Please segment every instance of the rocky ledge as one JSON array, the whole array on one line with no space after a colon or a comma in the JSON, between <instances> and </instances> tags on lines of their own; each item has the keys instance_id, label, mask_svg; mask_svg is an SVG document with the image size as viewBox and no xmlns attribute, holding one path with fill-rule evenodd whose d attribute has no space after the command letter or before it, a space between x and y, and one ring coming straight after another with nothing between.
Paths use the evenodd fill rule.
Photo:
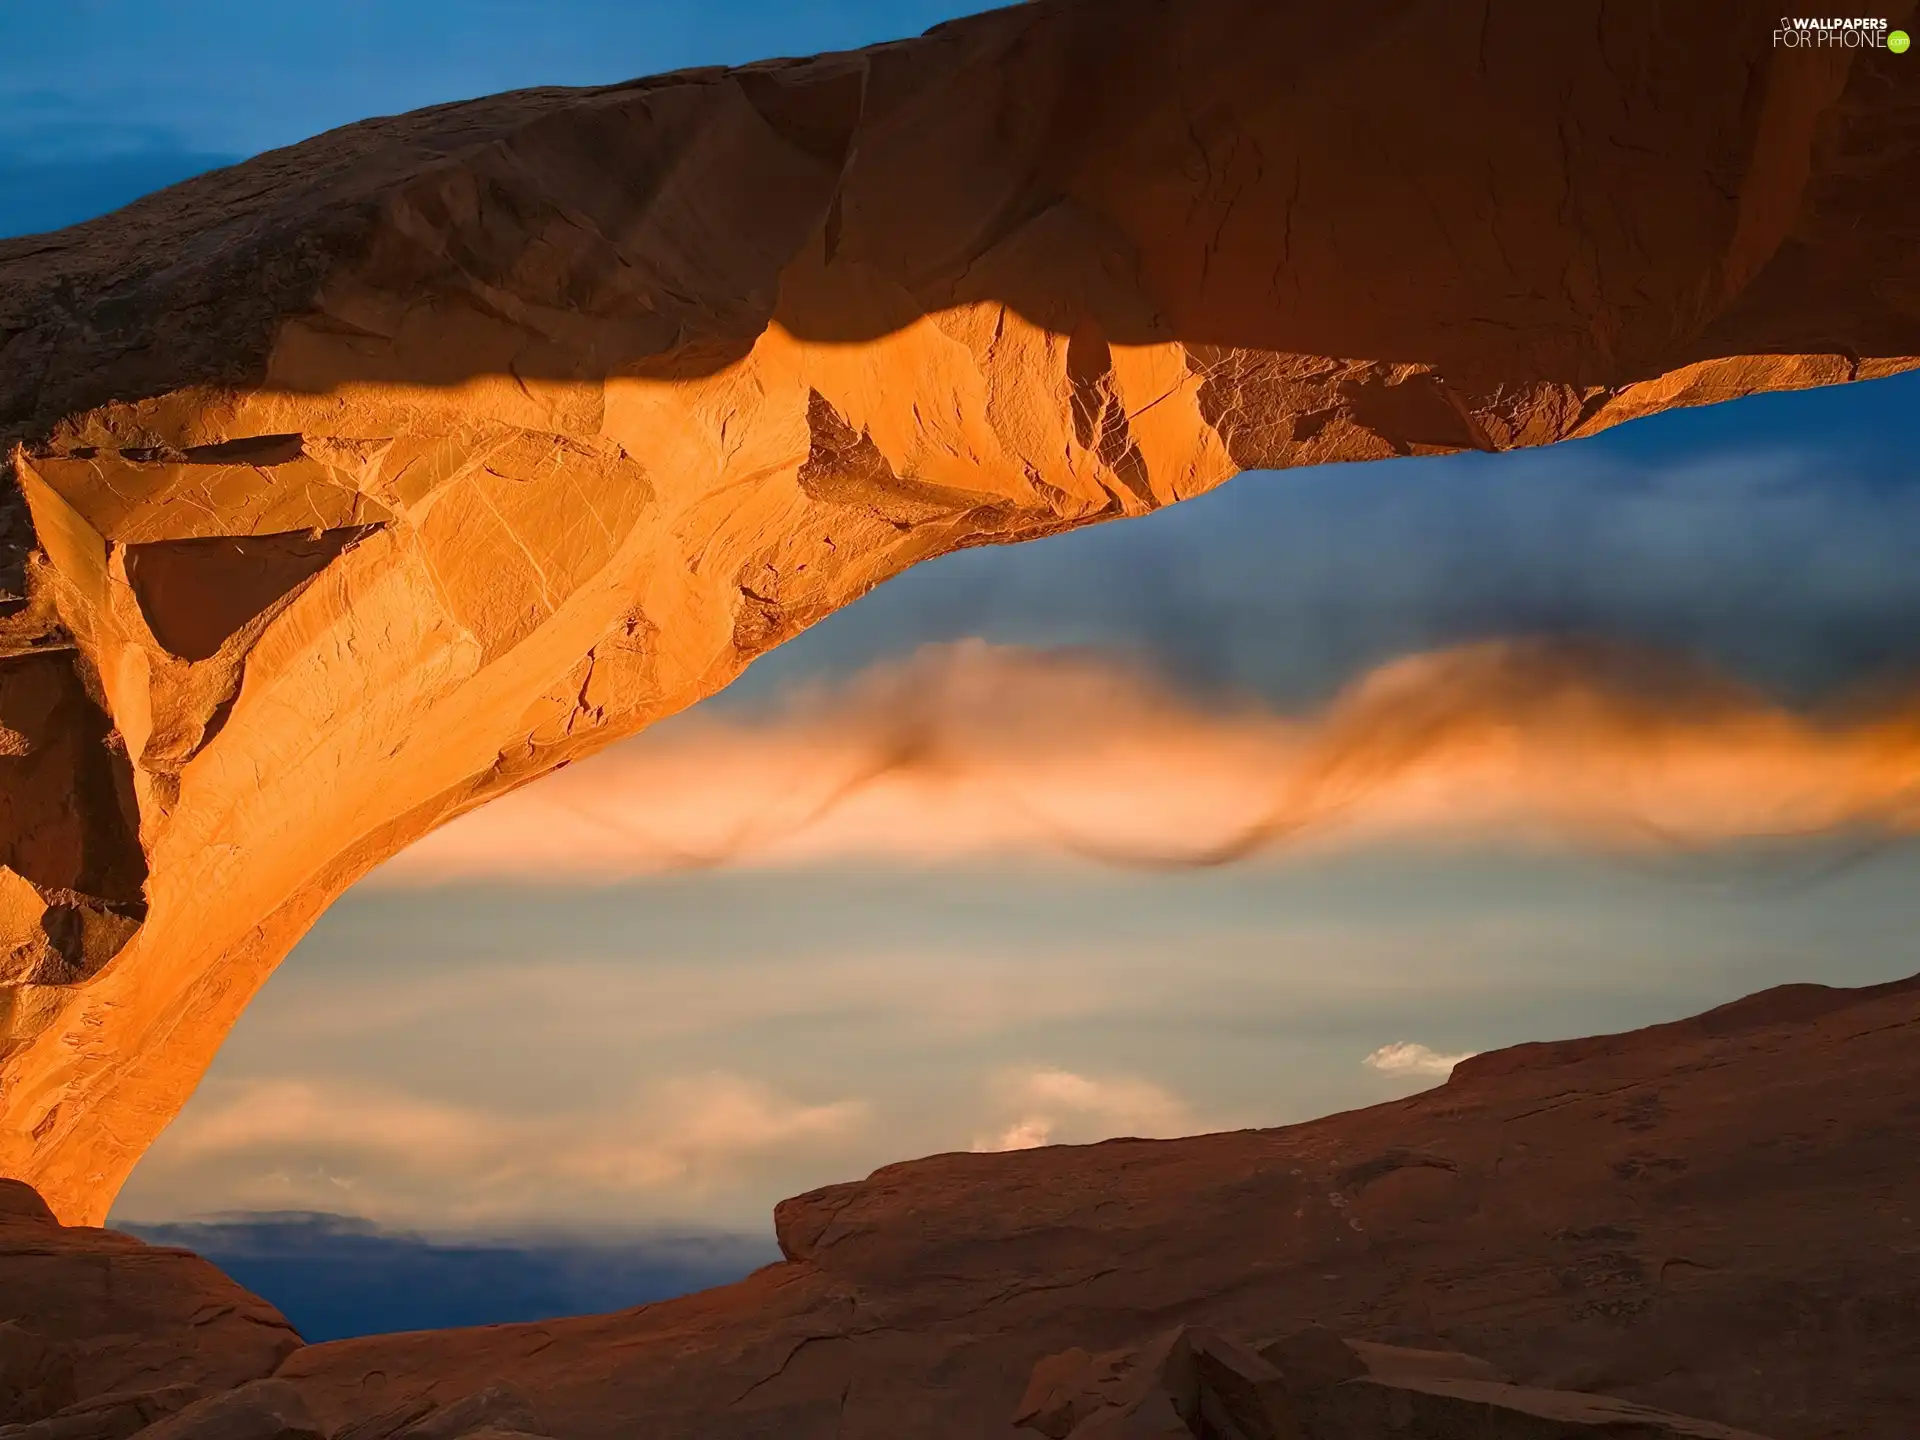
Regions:
<instances>
[{"instance_id":1,"label":"rocky ledge","mask_svg":"<svg viewBox=\"0 0 1920 1440\"><path fill-rule=\"evenodd\" d=\"M1446 1084L1408 1099L1283 1129L918 1160L782 1203L776 1217L785 1259L734 1285L616 1314L300 1346L279 1315L194 1257L101 1230L60 1226L23 1185L0 1187L1 1440L447 1440L484 1431L571 1440L913 1437L1191 1435L1207 1440L1375 1437L1772 1437L1776 1440L1905 1440L1920 1399L1920 978L1858 991L1796 984L1646 1031L1494 1051L1461 1065Z\"/></svg>"}]
</instances>

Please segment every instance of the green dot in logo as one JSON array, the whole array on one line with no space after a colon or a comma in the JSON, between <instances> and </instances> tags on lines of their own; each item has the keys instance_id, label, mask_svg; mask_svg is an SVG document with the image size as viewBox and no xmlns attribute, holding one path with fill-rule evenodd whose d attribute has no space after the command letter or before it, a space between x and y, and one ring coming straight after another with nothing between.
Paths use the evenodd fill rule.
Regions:
<instances>
[{"instance_id":1,"label":"green dot in logo","mask_svg":"<svg viewBox=\"0 0 1920 1440\"><path fill-rule=\"evenodd\" d=\"M1904 30L1891 30L1887 37L1886 44L1887 49L1897 54L1905 53L1910 47L1910 38Z\"/></svg>"}]
</instances>

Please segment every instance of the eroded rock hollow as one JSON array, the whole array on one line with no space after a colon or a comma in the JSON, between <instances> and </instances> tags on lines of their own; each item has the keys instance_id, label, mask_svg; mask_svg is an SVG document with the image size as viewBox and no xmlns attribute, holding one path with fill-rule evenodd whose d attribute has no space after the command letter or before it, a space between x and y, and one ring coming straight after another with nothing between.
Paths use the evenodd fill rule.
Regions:
<instances>
[{"instance_id":1,"label":"eroded rock hollow","mask_svg":"<svg viewBox=\"0 0 1920 1440\"><path fill-rule=\"evenodd\" d=\"M1267 0L1042 0L857 53L683 73L596 90L534 90L357 125L179 186L72 230L0 244L0 439L10 453L0 520L0 1173L32 1182L66 1221L98 1220L142 1150L184 1101L247 999L326 904L359 875L433 826L716 691L755 656L917 560L1151 510L1213 487L1240 469L1555 442L1668 406L1894 373L1920 356L1920 92L1887 52L1775 50L1758 6L1464 5L1445 0L1278 6Z\"/></svg>"}]
</instances>

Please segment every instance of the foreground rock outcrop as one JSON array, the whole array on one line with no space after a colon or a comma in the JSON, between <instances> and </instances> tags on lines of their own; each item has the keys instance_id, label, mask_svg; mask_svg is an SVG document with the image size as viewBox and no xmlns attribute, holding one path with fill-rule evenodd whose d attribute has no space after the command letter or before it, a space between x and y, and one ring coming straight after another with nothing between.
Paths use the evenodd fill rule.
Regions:
<instances>
[{"instance_id":1,"label":"foreground rock outcrop","mask_svg":"<svg viewBox=\"0 0 1920 1440\"><path fill-rule=\"evenodd\" d=\"M274 1308L240 1287L206 1261L184 1250L151 1246L116 1232L60 1225L35 1192L18 1182L0 1180L0 1435L10 1440L118 1440L178 1411L270 1375L301 1341Z\"/></svg>"},{"instance_id":2,"label":"foreground rock outcrop","mask_svg":"<svg viewBox=\"0 0 1920 1440\"><path fill-rule=\"evenodd\" d=\"M1413 1435L1710 1437L1741 1429L1783 1440L1907 1440L1920 1402L1920 978L1870 990L1786 986L1676 1024L1624 1035L1514 1048L1467 1061L1444 1086L1400 1102L1278 1130L919 1160L783 1203L776 1224L787 1258L737 1284L618 1314L297 1346L275 1314L190 1257L96 1230L57 1227L42 1210L10 1222L0 1254L0 1317L55 1343L75 1369L33 1403L62 1410L0 1440L121 1440L140 1426L129 1397L161 1415L234 1389L222 1411L341 1440L451 1440L483 1430L581 1440L740 1440L912 1435L922 1440L1074 1436L1106 1410L1134 1410L1172 1372L1174 1413L1199 1394L1165 1362L1209 1326L1207 1384L1231 1386L1238 1366L1258 1393L1275 1369L1310 1440ZM153 1440L234 1440L181 1431L185 1419ZM1248 1369L1234 1338L1260 1342Z\"/></svg>"},{"instance_id":3,"label":"foreground rock outcrop","mask_svg":"<svg viewBox=\"0 0 1920 1440\"><path fill-rule=\"evenodd\" d=\"M1255 1348L1208 1328L1181 1326L1140 1346L1096 1356L1076 1348L1038 1362L1013 1419L1016 1425L1055 1440L1392 1440L1582 1440L1587 1437L1632 1435L1635 1440L1762 1440L1754 1434L1601 1396L1515 1386L1474 1356L1344 1341L1322 1326L1307 1327Z\"/></svg>"},{"instance_id":4,"label":"foreground rock outcrop","mask_svg":"<svg viewBox=\"0 0 1920 1440\"><path fill-rule=\"evenodd\" d=\"M1278 1130L919 1160L783 1203L775 1221L787 1262L725 1288L611 1317L330 1343L297 1351L281 1368L335 1425L361 1418L413 1394L454 1395L508 1382L530 1394L551 1434L570 1440L898 1435L968 1439L1005 1434L1038 1360L1076 1347L1092 1354L1135 1346L1178 1324L1258 1339L1316 1324L1359 1340L1478 1355L1524 1387L1597 1392L1785 1440L1906 1440L1920 1407L1920 1028L1920 978L1864 991L1786 986L1682 1022L1635 1033L1496 1051L1461 1064L1447 1084L1407 1100Z\"/></svg>"},{"instance_id":5,"label":"foreground rock outcrop","mask_svg":"<svg viewBox=\"0 0 1920 1440\"><path fill-rule=\"evenodd\" d=\"M1920 92L1886 51L1773 49L1774 12L1734 0L1675 7L1239 0L1041 0L859 53L680 74L594 90L525 92L360 124L179 186L72 230L0 244L0 1028L0 1172L31 1181L66 1220L99 1220L137 1156L183 1102L247 999L333 895L427 829L712 693L757 655L906 566L961 546L1013 541L1176 502L1247 468L1554 442L1669 406L1893 373L1920 356Z\"/></svg>"}]
</instances>

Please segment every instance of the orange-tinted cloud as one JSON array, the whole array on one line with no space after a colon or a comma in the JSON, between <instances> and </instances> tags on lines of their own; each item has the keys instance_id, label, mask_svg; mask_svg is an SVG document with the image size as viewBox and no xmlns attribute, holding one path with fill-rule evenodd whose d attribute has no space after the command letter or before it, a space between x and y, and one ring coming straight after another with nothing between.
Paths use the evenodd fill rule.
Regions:
<instances>
[{"instance_id":1,"label":"orange-tinted cloud","mask_svg":"<svg viewBox=\"0 0 1920 1440\"><path fill-rule=\"evenodd\" d=\"M730 864L795 865L851 858L912 862L1045 852L1133 865L1204 866L1243 860L1283 846L1474 834L1555 835L1626 852L1692 849L1854 830L1897 836L1920 817L1920 705L1910 699L1822 715L1799 713L1682 661L1608 643L1494 642L1406 658L1372 671L1317 715L1288 718L1251 705L1204 705L1111 658L959 644L869 671L841 689L804 694L776 716L745 721L688 716L442 828L378 872L377 884L412 884L481 877L587 883L664 870Z\"/></svg>"},{"instance_id":2,"label":"orange-tinted cloud","mask_svg":"<svg viewBox=\"0 0 1920 1440\"><path fill-rule=\"evenodd\" d=\"M204 1209L194 1198L210 1189L246 1209L343 1208L384 1223L508 1224L570 1211L579 1219L608 1219L660 1208L694 1211L744 1187L760 1172L840 1154L865 1137L872 1107L857 1097L808 1104L747 1076L718 1071L662 1078L620 1101L567 1112L511 1113L414 1095L401 1088L324 1076L264 1077L221 1086L183 1114L143 1168L135 1202L149 1214L178 1216Z\"/></svg>"},{"instance_id":3,"label":"orange-tinted cloud","mask_svg":"<svg viewBox=\"0 0 1920 1440\"><path fill-rule=\"evenodd\" d=\"M1123 1135L1150 1138L1170 1137L1199 1130L1203 1126L1179 1098L1155 1083L1133 1076L1091 1077L1056 1068L1002 1072L992 1087L999 1108L1009 1116L1008 1124L991 1134L977 1136L972 1147L976 1152L1027 1149L1057 1143L1085 1143Z\"/></svg>"}]
</instances>

